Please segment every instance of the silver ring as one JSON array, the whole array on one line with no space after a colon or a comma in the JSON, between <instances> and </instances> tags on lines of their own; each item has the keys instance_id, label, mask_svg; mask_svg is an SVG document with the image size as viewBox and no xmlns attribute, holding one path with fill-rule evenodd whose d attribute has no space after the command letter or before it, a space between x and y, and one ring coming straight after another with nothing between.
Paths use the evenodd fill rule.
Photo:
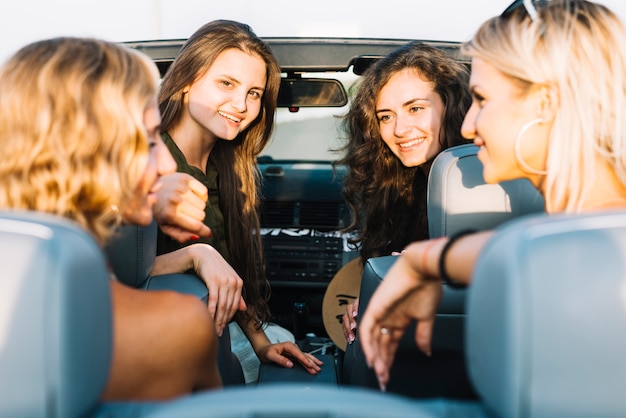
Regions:
<instances>
[{"instance_id":1,"label":"silver ring","mask_svg":"<svg viewBox=\"0 0 626 418\"><path fill-rule=\"evenodd\" d=\"M390 331L388 331L390 330L384 327L383 326L380 330L381 334L385 334L383 335L389 334Z\"/></svg>"}]
</instances>

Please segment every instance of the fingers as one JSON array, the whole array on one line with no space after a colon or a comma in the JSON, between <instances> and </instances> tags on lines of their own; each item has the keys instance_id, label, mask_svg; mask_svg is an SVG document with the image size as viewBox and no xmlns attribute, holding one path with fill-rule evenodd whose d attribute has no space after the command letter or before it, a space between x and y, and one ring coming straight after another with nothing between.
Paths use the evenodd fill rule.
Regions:
<instances>
[{"instance_id":1,"label":"fingers","mask_svg":"<svg viewBox=\"0 0 626 418\"><path fill-rule=\"evenodd\" d=\"M223 312L218 315L217 308L219 297L219 287L214 283L212 282L208 284L208 308L210 315L214 318L216 329L218 336L221 336L223 332Z\"/></svg>"},{"instance_id":2,"label":"fingers","mask_svg":"<svg viewBox=\"0 0 626 418\"><path fill-rule=\"evenodd\" d=\"M159 227L162 232L179 242L185 242L192 239L195 234L177 227L172 226L161 223L159 223Z\"/></svg>"},{"instance_id":3,"label":"fingers","mask_svg":"<svg viewBox=\"0 0 626 418\"><path fill-rule=\"evenodd\" d=\"M225 304L224 315L223 322L224 320L224 326L227 326L228 322L230 322L238 310L240 306L243 299L241 295L241 289L232 289L228 292L227 299L227 303Z\"/></svg>"},{"instance_id":4,"label":"fingers","mask_svg":"<svg viewBox=\"0 0 626 418\"><path fill-rule=\"evenodd\" d=\"M404 327L392 327L393 319L389 324L384 321L387 315L376 311L375 307L370 304L359 325L359 337L366 362L369 367L373 368L379 383L380 390L385 391L389 378L389 371L399 343L404 331Z\"/></svg>"},{"instance_id":5,"label":"fingers","mask_svg":"<svg viewBox=\"0 0 626 418\"><path fill-rule=\"evenodd\" d=\"M428 319L424 319L420 321L419 320L416 329L415 336L415 340L419 349L425 354L430 357L432 354L431 348L432 334L434 326L434 320Z\"/></svg>"},{"instance_id":6,"label":"fingers","mask_svg":"<svg viewBox=\"0 0 626 418\"><path fill-rule=\"evenodd\" d=\"M230 318L230 305L232 301L229 294L229 289L222 287L217 290L218 294L215 315L215 319L216 327L218 331L218 335L222 335L223 330L228 322Z\"/></svg>"},{"instance_id":7,"label":"fingers","mask_svg":"<svg viewBox=\"0 0 626 418\"><path fill-rule=\"evenodd\" d=\"M378 381L380 390L384 392L386 389L389 379L389 372L391 368L399 342L404 332L404 329L394 329L382 327L379 333L378 340L379 354L373 365Z\"/></svg>"},{"instance_id":8,"label":"fingers","mask_svg":"<svg viewBox=\"0 0 626 418\"><path fill-rule=\"evenodd\" d=\"M238 309L240 311L246 311L247 309L247 305L243 297L241 297L239 302Z\"/></svg>"},{"instance_id":9,"label":"fingers","mask_svg":"<svg viewBox=\"0 0 626 418\"><path fill-rule=\"evenodd\" d=\"M359 325L358 332L359 330L361 347L363 351L366 361L366 362L370 367L372 365L375 358L377 351L377 347L374 346L378 344L373 337L375 335L374 326L374 320L371 316L366 315Z\"/></svg>"},{"instance_id":10,"label":"fingers","mask_svg":"<svg viewBox=\"0 0 626 418\"><path fill-rule=\"evenodd\" d=\"M203 223L205 215L205 208L208 197L208 191L204 185L187 173L173 173L162 177L162 186L157 195L158 199L154 207L154 215L162 230L178 241L182 242L199 237L211 237L211 230Z\"/></svg>"},{"instance_id":11,"label":"fingers","mask_svg":"<svg viewBox=\"0 0 626 418\"><path fill-rule=\"evenodd\" d=\"M353 304L348 304L346 307L346 313L342 317L342 328L343 332L348 344L352 344L356 337L355 331L357 326L356 322L358 313L358 297Z\"/></svg>"},{"instance_id":12,"label":"fingers","mask_svg":"<svg viewBox=\"0 0 626 418\"><path fill-rule=\"evenodd\" d=\"M374 370L381 391L386 391L387 384L389 380L389 372L392 365L399 342L404 332L404 329L385 327L378 325L369 328L366 334L363 329L360 330L363 349L365 354L367 364Z\"/></svg>"},{"instance_id":13,"label":"fingers","mask_svg":"<svg viewBox=\"0 0 626 418\"><path fill-rule=\"evenodd\" d=\"M289 342L284 342L282 343L273 344L272 349L268 354L268 359L287 368L293 367L293 363L292 358L300 363L308 373L313 374L320 373L323 362L313 355L311 354L302 352L300 348L295 343Z\"/></svg>"},{"instance_id":14,"label":"fingers","mask_svg":"<svg viewBox=\"0 0 626 418\"><path fill-rule=\"evenodd\" d=\"M320 372L321 371L321 367L324 363L312 354L308 353L303 353L304 355L307 359L307 363L300 362L301 365L306 369L308 373L314 375ZM313 366L310 366L312 362Z\"/></svg>"},{"instance_id":15,"label":"fingers","mask_svg":"<svg viewBox=\"0 0 626 418\"><path fill-rule=\"evenodd\" d=\"M242 288L239 284L239 279L234 279L219 283L215 281L210 282L209 289L208 308L210 313L214 318L217 332L220 337L225 328L238 310L246 310L247 306L241 294Z\"/></svg>"},{"instance_id":16,"label":"fingers","mask_svg":"<svg viewBox=\"0 0 626 418\"><path fill-rule=\"evenodd\" d=\"M175 216L180 216L185 218L187 222L192 223L199 222L203 222L205 215L206 201L199 198L195 194L190 191L187 191L181 195L181 201L175 206Z\"/></svg>"},{"instance_id":17,"label":"fingers","mask_svg":"<svg viewBox=\"0 0 626 418\"><path fill-rule=\"evenodd\" d=\"M342 317L342 330L348 344L350 344L354 341L355 337L351 324L353 322L351 317L348 313L344 313Z\"/></svg>"},{"instance_id":18,"label":"fingers","mask_svg":"<svg viewBox=\"0 0 626 418\"><path fill-rule=\"evenodd\" d=\"M202 202L206 202L208 199L208 189L200 182L196 179L192 177L191 177L188 184L190 189Z\"/></svg>"},{"instance_id":19,"label":"fingers","mask_svg":"<svg viewBox=\"0 0 626 418\"><path fill-rule=\"evenodd\" d=\"M166 234L177 241L183 243L190 241L194 241L201 237L209 238L212 236L212 232L210 228L202 223L198 223L196 227L188 225L186 229L179 226L168 224L164 224L160 223L159 226L162 232ZM180 222L181 224L184 222Z\"/></svg>"},{"instance_id":20,"label":"fingers","mask_svg":"<svg viewBox=\"0 0 626 418\"><path fill-rule=\"evenodd\" d=\"M198 236L197 234L172 225L160 224L159 226L162 232L179 242L183 243L194 239Z\"/></svg>"},{"instance_id":21,"label":"fingers","mask_svg":"<svg viewBox=\"0 0 626 418\"><path fill-rule=\"evenodd\" d=\"M197 229L193 229L194 233L201 237L210 238L212 237L212 232L209 226L206 225L202 222Z\"/></svg>"},{"instance_id":22,"label":"fingers","mask_svg":"<svg viewBox=\"0 0 626 418\"><path fill-rule=\"evenodd\" d=\"M204 205L201 209L195 208L189 208L189 204L185 202L181 202L175 209L171 209L175 212L167 216L164 221L160 222L161 228L165 233L163 226L169 226L173 228L177 228L183 232L189 233L190 239L201 237L205 237L210 238L212 235L211 229L204 223L205 212L204 211Z\"/></svg>"}]
</instances>

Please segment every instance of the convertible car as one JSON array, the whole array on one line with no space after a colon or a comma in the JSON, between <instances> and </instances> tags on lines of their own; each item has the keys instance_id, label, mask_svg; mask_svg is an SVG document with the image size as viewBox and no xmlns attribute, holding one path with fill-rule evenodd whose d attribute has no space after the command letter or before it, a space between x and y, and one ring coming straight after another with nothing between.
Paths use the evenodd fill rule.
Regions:
<instances>
[{"instance_id":1,"label":"convertible car","mask_svg":"<svg viewBox=\"0 0 626 418\"><path fill-rule=\"evenodd\" d=\"M292 332L297 343L325 360L322 374L312 377L297 366L290 370L263 364L255 383L227 385L223 391L200 393L164 403L100 403L98 399L108 374L111 346L107 264L124 273L126 284L147 289L170 288L206 297L206 286L194 276L149 277L156 227L130 228L104 252L70 222L34 213L0 212L0 417L316 417L459 417L622 416L626 413L625 308L626 215L618 213L546 217L541 196L525 181L486 186L473 143L442 152L433 165L427 190L430 237L448 235L465 228L481 229L496 228L496 234L481 256L472 287L465 289L446 288L436 323L432 359L417 351L411 327L400 345L387 392L379 392L374 375L364 362L358 339L348 346L339 330L339 316L347 303L360 296L360 312L394 260L392 256L370 259L349 293L332 285L358 253L343 230L350 215L341 190L345 168L335 164L343 138L338 123L349 107L351 88L368 65L409 40L340 38L266 38L282 66L282 79L274 138L257 161L262 178L261 222L267 274L272 287L271 320ZM151 56L164 75L184 39L125 43ZM225 376L241 369L227 338L222 338L220 369ZM456 43L425 41L467 64Z\"/></svg>"}]
</instances>

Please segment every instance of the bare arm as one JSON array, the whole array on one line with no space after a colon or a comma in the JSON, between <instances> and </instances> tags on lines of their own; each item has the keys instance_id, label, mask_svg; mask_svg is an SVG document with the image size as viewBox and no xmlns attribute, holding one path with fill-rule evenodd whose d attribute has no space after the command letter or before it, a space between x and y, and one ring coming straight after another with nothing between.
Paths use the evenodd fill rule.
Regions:
<instances>
[{"instance_id":1,"label":"bare arm","mask_svg":"<svg viewBox=\"0 0 626 418\"><path fill-rule=\"evenodd\" d=\"M273 362L287 368L293 367L293 358L297 361L311 374L317 374L321 369L323 362L310 353L303 353L296 343L289 342L271 343L264 331L256 328L253 322L244 323L239 320L239 324L249 340L254 350L261 362L266 363Z\"/></svg>"},{"instance_id":2,"label":"bare arm","mask_svg":"<svg viewBox=\"0 0 626 418\"><path fill-rule=\"evenodd\" d=\"M215 321L217 332L219 336L238 310L243 310L247 308L242 296L243 281L234 270L213 247L207 244L196 243L175 251L157 256L151 274L155 275L177 273L181 273L191 269L205 282L209 291L208 309Z\"/></svg>"},{"instance_id":3,"label":"bare arm","mask_svg":"<svg viewBox=\"0 0 626 418\"><path fill-rule=\"evenodd\" d=\"M493 231L484 231L468 235L455 242L446 255L445 265L448 275L456 282L463 284L470 284L475 265L480 253L489 239L493 236ZM440 278L439 264L442 255L442 251L449 238L438 238L414 243L409 246L402 252L410 269L416 273L424 276Z\"/></svg>"}]
</instances>

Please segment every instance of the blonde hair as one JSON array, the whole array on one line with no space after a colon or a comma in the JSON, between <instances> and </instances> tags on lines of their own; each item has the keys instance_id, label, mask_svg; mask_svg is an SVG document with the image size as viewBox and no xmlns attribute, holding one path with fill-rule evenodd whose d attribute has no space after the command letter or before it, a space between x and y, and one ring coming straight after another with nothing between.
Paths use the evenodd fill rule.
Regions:
<instances>
[{"instance_id":1,"label":"blonde hair","mask_svg":"<svg viewBox=\"0 0 626 418\"><path fill-rule=\"evenodd\" d=\"M122 46L95 39L67 38L54 38L33 43L24 47L8 60L0 71L0 148L4 157L0 160L0 208L42 211L70 218L89 230L99 242L104 244L120 221L118 206L126 201L137 185L148 155L148 143L143 120L145 108L157 97L158 70L146 56Z\"/></svg>"},{"instance_id":2,"label":"blonde hair","mask_svg":"<svg viewBox=\"0 0 626 418\"><path fill-rule=\"evenodd\" d=\"M483 59L514 80L522 91L528 91L536 85L546 85L555 89L558 97L557 110L550 135L545 188L546 210L574 212L581 210L584 199L593 186L598 155L607 160L622 183L626 185L626 146L624 124L626 117L626 32L621 21L605 6L588 1L572 0L554 0L538 7L538 18L533 21L522 5L507 17L494 17L483 24L473 38L463 46L463 53Z\"/></svg>"}]
</instances>

